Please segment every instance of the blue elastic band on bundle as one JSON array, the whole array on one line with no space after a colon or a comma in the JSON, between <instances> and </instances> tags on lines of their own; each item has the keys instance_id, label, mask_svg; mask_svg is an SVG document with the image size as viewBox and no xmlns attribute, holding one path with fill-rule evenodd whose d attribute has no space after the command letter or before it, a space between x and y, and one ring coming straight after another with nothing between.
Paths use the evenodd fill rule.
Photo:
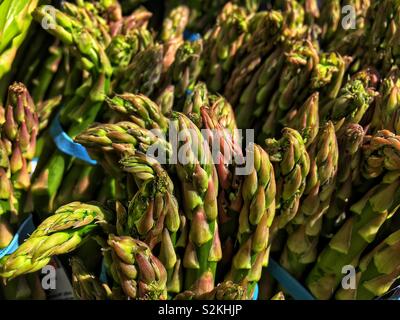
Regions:
<instances>
[{"instance_id":1,"label":"blue elastic band on bundle","mask_svg":"<svg viewBox=\"0 0 400 320\"><path fill-rule=\"evenodd\" d=\"M103 257L101 268L100 277L99 275L99 280L103 283L107 283L108 281L107 275L107 271L106 266L104 262L104 258Z\"/></svg>"},{"instance_id":2,"label":"blue elastic band on bundle","mask_svg":"<svg viewBox=\"0 0 400 320\"><path fill-rule=\"evenodd\" d=\"M276 262L270 258L267 269L268 271L279 283L288 293L288 294L296 300L316 300L302 285L283 268Z\"/></svg>"},{"instance_id":3,"label":"blue elastic band on bundle","mask_svg":"<svg viewBox=\"0 0 400 320\"><path fill-rule=\"evenodd\" d=\"M0 250L0 258L4 257L5 255L9 255L16 251L26 238L28 238L31 233L35 230L35 227L33 221L32 215L29 215L29 216L20 226L17 232L10 243L7 247Z\"/></svg>"},{"instance_id":4,"label":"blue elastic band on bundle","mask_svg":"<svg viewBox=\"0 0 400 320\"><path fill-rule=\"evenodd\" d=\"M192 42L199 40L201 37L202 36L198 33L191 33L190 31L186 30L185 29L183 36L184 36L184 40L186 40Z\"/></svg>"},{"instance_id":5,"label":"blue elastic band on bundle","mask_svg":"<svg viewBox=\"0 0 400 320\"><path fill-rule=\"evenodd\" d=\"M50 128L50 132L54 142L59 150L66 154L79 159L88 163L88 164L95 165L97 164L97 161L91 159L86 149L82 145L75 142L63 131L59 118L59 113L53 120Z\"/></svg>"},{"instance_id":6,"label":"blue elastic band on bundle","mask_svg":"<svg viewBox=\"0 0 400 320\"><path fill-rule=\"evenodd\" d=\"M253 300L258 300L259 290L258 284L256 284L255 287L253 295Z\"/></svg>"}]
</instances>

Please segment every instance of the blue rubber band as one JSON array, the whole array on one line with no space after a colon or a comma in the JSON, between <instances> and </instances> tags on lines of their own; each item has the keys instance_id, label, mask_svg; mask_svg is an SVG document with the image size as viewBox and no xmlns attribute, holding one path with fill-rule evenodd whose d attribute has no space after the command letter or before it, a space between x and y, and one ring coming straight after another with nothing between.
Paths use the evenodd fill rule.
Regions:
<instances>
[{"instance_id":1,"label":"blue rubber band","mask_svg":"<svg viewBox=\"0 0 400 320\"><path fill-rule=\"evenodd\" d=\"M191 33L190 31L186 30L184 32L184 40L186 40L192 42L199 40L201 37L202 36L198 33Z\"/></svg>"},{"instance_id":2,"label":"blue rubber band","mask_svg":"<svg viewBox=\"0 0 400 320\"><path fill-rule=\"evenodd\" d=\"M50 129L50 133L52 137L54 142L59 150L66 154L79 159L88 163L88 164L95 165L97 164L97 161L91 159L86 149L82 145L75 142L63 131L59 118L59 113L53 120Z\"/></svg>"},{"instance_id":3,"label":"blue rubber band","mask_svg":"<svg viewBox=\"0 0 400 320\"><path fill-rule=\"evenodd\" d=\"M185 93L187 97L188 96L191 95L193 92L194 91L190 89L186 89Z\"/></svg>"},{"instance_id":4,"label":"blue rubber band","mask_svg":"<svg viewBox=\"0 0 400 320\"><path fill-rule=\"evenodd\" d=\"M32 170L30 174L31 175L33 174L36 168L39 161L39 158L36 157L31 160L31 164Z\"/></svg>"},{"instance_id":5,"label":"blue rubber band","mask_svg":"<svg viewBox=\"0 0 400 320\"><path fill-rule=\"evenodd\" d=\"M24 242L35 229L35 227L33 221L32 215L29 215L29 216L20 226L17 232L10 243L7 247L0 250L0 258L4 257L5 255L9 255L16 251L20 245Z\"/></svg>"},{"instance_id":6,"label":"blue rubber band","mask_svg":"<svg viewBox=\"0 0 400 320\"><path fill-rule=\"evenodd\" d=\"M293 277L283 268L276 262L270 258L267 269L268 271L291 296L296 300L315 300L315 298Z\"/></svg>"},{"instance_id":7,"label":"blue rubber band","mask_svg":"<svg viewBox=\"0 0 400 320\"><path fill-rule=\"evenodd\" d=\"M104 258L103 258L101 267L101 271L100 274L99 279L102 283L106 283L108 282L107 271L106 266L104 262Z\"/></svg>"},{"instance_id":8,"label":"blue rubber band","mask_svg":"<svg viewBox=\"0 0 400 320\"><path fill-rule=\"evenodd\" d=\"M256 284L254 290L253 296L253 300L258 300L259 290L258 284Z\"/></svg>"}]
</instances>

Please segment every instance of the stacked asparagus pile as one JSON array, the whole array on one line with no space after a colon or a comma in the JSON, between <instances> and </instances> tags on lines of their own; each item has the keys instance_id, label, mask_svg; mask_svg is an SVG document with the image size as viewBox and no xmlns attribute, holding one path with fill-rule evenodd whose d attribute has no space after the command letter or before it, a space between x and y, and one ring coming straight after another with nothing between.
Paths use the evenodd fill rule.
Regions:
<instances>
[{"instance_id":1,"label":"stacked asparagus pile","mask_svg":"<svg viewBox=\"0 0 400 320\"><path fill-rule=\"evenodd\" d=\"M56 7L45 1L4 1L0 3L0 113L0 248L7 248L22 223L31 212L37 227L16 251L0 256L1 293L5 299L47 298L40 284L40 270L57 257L62 260L77 299L230 300L252 299L257 284L261 299L290 299L290 292L270 279L267 268L272 257L318 299L372 299L382 296L399 284L400 275L398 214L400 203L400 73L398 67L399 4L394 0L376 2L355 0L315 1L156 1L65 1ZM343 286L344 269L354 270L354 287ZM342 14L344 6L354 9L351 18Z\"/></svg>"}]
</instances>

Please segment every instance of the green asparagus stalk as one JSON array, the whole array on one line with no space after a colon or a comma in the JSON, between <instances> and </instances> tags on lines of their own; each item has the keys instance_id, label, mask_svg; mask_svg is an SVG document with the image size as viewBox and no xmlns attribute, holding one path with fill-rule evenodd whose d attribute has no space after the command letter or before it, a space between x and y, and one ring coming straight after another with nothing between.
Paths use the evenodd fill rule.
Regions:
<instances>
[{"instance_id":1,"label":"green asparagus stalk","mask_svg":"<svg viewBox=\"0 0 400 320\"><path fill-rule=\"evenodd\" d=\"M158 96L156 100L156 103L160 106L161 112L164 115L169 116L176 105L175 100L175 89L173 85L167 85L161 92ZM176 108L175 109L177 112Z\"/></svg>"},{"instance_id":2,"label":"green asparagus stalk","mask_svg":"<svg viewBox=\"0 0 400 320\"><path fill-rule=\"evenodd\" d=\"M76 137L75 141L86 147L91 155L100 162L103 167L111 176L116 177L121 176L122 171L119 165L119 161L123 156L124 152L139 150L145 153L152 147L160 152L164 152L166 159L171 153L171 145L163 139L153 133L153 132L143 128L131 122L120 122L115 124L99 124L92 127L83 132Z\"/></svg>"},{"instance_id":3,"label":"green asparagus stalk","mask_svg":"<svg viewBox=\"0 0 400 320\"><path fill-rule=\"evenodd\" d=\"M188 95L186 97L183 107L183 113L191 117L194 115L200 115L200 111L202 107L211 105L210 104L209 99L209 95L208 90L206 84L202 82L198 82L193 89L193 91Z\"/></svg>"},{"instance_id":4,"label":"green asparagus stalk","mask_svg":"<svg viewBox=\"0 0 400 320\"><path fill-rule=\"evenodd\" d=\"M324 218L323 227L323 232L327 237L332 237L346 217L346 213L353 191L353 186L360 183L361 171L361 164L362 146L365 134L364 130L360 125L351 123L346 128L343 134L338 142L340 155L339 160L335 191L333 195L327 212Z\"/></svg>"},{"instance_id":5,"label":"green asparagus stalk","mask_svg":"<svg viewBox=\"0 0 400 320\"><path fill-rule=\"evenodd\" d=\"M400 276L400 264L398 252L400 247L400 231L396 231L389 236L374 248L360 260L355 289L339 289L335 296L336 299L356 300L370 300L376 297L383 296Z\"/></svg>"},{"instance_id":6,"label":"green asparagus stalk","mask_svg":"<svg viewBox=\"0 0 400 320\"><path fill-rule=\"evenodd\" d=\"M33 84L32 97L35 103L37 103L44 100L46 92L49 88L51 82L60 64L62 57L62 48L58 44L57 40L49 49L49 55L43 65L42 65L40 73L37 78L32 81Z\"/></svg>"},{"instance_id":7,"label":"green asparagus stalk","mask_svg":"<svg viewBox=\"0 0 400 320\"><path fill-rule=\"evenodd\" d=\"M139 186L139 190L130 201L127 212L121 212L120 219L122 223L119 223L122 234L129 235L145 242L152 249L160 242L160 249L159 258L165 267L168 275L167 286L168 292L178 293L181 289L181 283L180 279L181 271L181 264L175 250L180 224L180 220L178 203L173 193L174 189L173 183L167 173L157 161L138 152L126 156L121 162L123 169L133 175Z\"/></svg>"},{"instance_id":8,"label":"green asparagus stalk","mask_svg":"<svg viewBox=\"0 0 400 320\"><path fill-rule=\"evenodd\" d=\"M174 297L174 300L247 300L246 290L241 286L230 281L226 281L217 285L212 291L208 292L198 295L192 291L185 291L180 293Z\"/></svg>"},{"instance_id":9,"label":"green asparagus stalk","mask_svg":"<svg viewBox=\"0 0 400 320\"><path fill-rule=\"evenodd\" d=\"M310 148L309 152L311 161L310 166L310 171L297 216L292 220L293 232L289 234L285 247L282 253L280 261L282 266L297 278L300 278L307 266L315 261L317 256L317 247L321 231L323 218L327 211L329 206L331 197L335 187L339 153L334 127L332 122L328 122L321 131L315 142Z\"/></svg>"},{"instance_id":10,"label":"green asparagus stalk","mask_svg":"<svg viewBox=\"0 0 400 320\"><path fill-rule=\"evenodd\" d=\"M267 266L269 251L269 231L275 216L275 200L276 192L275 177L273 167L268 155L260 146L254 144L248 149L247 158L252 157L253 165L251 172L244 179L242 189L243 205L240 212L237 239L239 246L233 257L231 269L227 276L228 280L248 285L248 292L252 293L253 285L261 279L262 267Z\"/></svg>"},{"instance_id":11,"label":"green asparagus stalk","mask_svg":"<svg viewBox=\"0 0 400 320\"><path fill-rule=\"evenodd\" d=\"M167 132L169 121L162 113L159 106L145 95L126 93L124 94L117 94L111 99L107 98L106 100L110 108L122 115L132 122L145 129L156 129L165 134Z\"/></svg>"},{"instance_id":12,"label":"green asparagus stalk","mask_svg":"<svg viewBox=\"0 0 400 320\"><path fill-rule=\"evenodd\" d=\"M342 267L355 262L366 248L375 238L377 233L385 221L395 214L400 204L399 183L399 167L396 163L396 154L398 150L398 137L388 131L380 131L374 136L367 138L364 147L365 151L363 156L362 169L363 176L367 179L371 179L383 176L380 183L374 186L366 193L362 199L352 205L351 211L355 214L347 220L320 255L316 264L307 277L307 285L316 298L327 299L331 297L341 280Z\"/></svg>"},{"instance_id":13,"label":"green asparagus stalk","mask_svg":"<svg viewBox=\"0 0 400 320\"><path fill-rule=\"evenodd\" d=\"M147 48L143 51L139 52L134 58L131 63L126 69L122 77L118 80L118 84L115 85L116 91L118 93L124 92L139 93L149 96L154 92L155 88L159 81L162 70L163 48L161 45L155 45Z\"/></svg>"},{"instance_id":14,"label":"green asparagus stalk","mask_svg":"<svg viewBox=\"0 0 400 320\"><path fill-rule=\"evenodd\" d=\"M383 80L380 86L379 94L376 98L375 108L374 113L371 124L371 129L375 130L379 130L386 129L391 131L396 134L400 133L399 120L399 102L400 92L399 94L400 86L400 74L399 69L395 66Z\"/></svg>"},{"instance_id":15,"label":"green asparagus stalk","mask_svg":"<svg viewBox=\"0 0 400 320\"><path fill-rule=\"evenodd\" d=\"M177 50L183 42L183 33L188 23L190 10L186 5L180 5L173 8L166 15L164 19L160 37L164 47L163 71L166 72L174 61Z\"/></svg>"},{"instance_id":16,"label":"green asparagus stalk","mask_svg":"<svg viewBox=\"0 0 400 320\"><path fill-rule=\"evenodd\" d=\"M101 226L106 227L107 221L111 220L112 214L107 209L95 204L86 204L77 202L73 202L58 209L55 214L44 220L30 236L15 252L8 256L3 257L0 261L0 276L6 279L11 279L24 274L34 272L42 268L47 265L53 256L67 253L73 251L97 229Z\"/></svg>"},{"instance_id":17,"label":"green asparagus stalk","mask_svg":"<svg viewBox=\"0 0 400 320\"><path fill-rule=\"evenodd\" d=\"M186 270L185 289L192 290L198 294L210 291L214 288L216 266L222 255L218 229L217 215L218 211L217 207L218 179L209 148L205 143L204 139L199 130L187 117L179 113L174 113L171 122L175 131L177 141L178 153L173 160L176 161L176 170L182 186L183 210L189 222L189 232L183 260L183 266Z\"/></svg>"},{"instance_id":18,"label":"green asparagus stalk","mask_svg":"<svg viewBox=\"0 0 400 320\"><path fill-rule=\"evenodd\" d=\"M175 97L179 99L185 95L188 90L192 90L201 71L201 63L200 59L203 48L203 43L201 39L192 42L186 41L182 43L177 50L176 53L175 59L168 71L166 83L174 86L174 91Z\"/></svg>"},{"instance_id":19,"label":"green asparagus stalk","mask_svg":"<svg viewBox=\"0 0 400 320\"><path fill-rule=\"evenodd\" d=\"M0 4L0 31L0 80L10 70L18 49L27 35L29 27L31 24L32 19L31 14L38 4L39 0L25 0L21 1L3 0Z\"/></svg>"},{"instance_id":20,"label":"green asparagus stalk","mask_svg":"<svg viewBox=\"0 0 400 320\"><path fill-rule=\"evenodd\" d=\"M355 74L340 90L338 96L327 103L320 108L321 121L324 122L330 119L335 125L336 131L339 131L341 128L350 123L359 123L362 119L368 109L372 104L377 94L375 88L378 81L378 75L373 69L366 69ZM337 133L340 136L343 130Z\"/></svg>"},{"instance_id":21,"label":"green asparagus stalk","mask_svg":"<svg viewBox=\"0 0 400 320\"><path fill-rule=\"evenodd\" d=\"M204 63L202 71L202 76L211 90L217 92L221 90L223 84L230 73L236 53L243 43L248 27L246 12L243 8L228 2L224 7L218 17L215 25L204 37L204 46L203 57Z\"/></svg>"},{"instance_id":22,"label":"green asparagus stalk","mask_svg":"<svg viewBox=\"0 0 400 320\"><path fill-rule=\"evenodd\" d=\"M54 18L46 11L44 7L40 7L33 12L35 20L40 22L43 19L55 19L55 28L48 29L49 32L58 38L67 45L76 47L79 60L83 68L91 73L91 77L80 88L79 93L68 101L61 115L61 122L64 127L70 126L67 132L69 136L73 137L86 128L94 121L103 103L105 96L108 92L110 79L112 72L112 68L109 60L105 53L105 50L87 30L86 31L79 21L55 9L55 16ZM65 169L67 168L71 161L70 157L57 151L45 162L47 162L35 176L32 191L35 204L39 212L44 213L50 213L53 209L55 196L60 186Z\"/></svg>"},{"instance_id":23,"label":"green asparagus stalk","mask_svg":"<svg viewBox=\"0 0 400 320\"><path fill-rule=\"evenodd\" d=\"M159 260L152 254L151 250L145 243L127 236L120 237L110 234L108 241L110 248L112 257L111 272L115 280L120 285L127 296L133 299L158 300L165 300L167 297L166 288L167 276L165 268Z\"/></svg>"},{"instance_id":24,"label":"green asparagus stalk","mask_svg":"<svg viewBox=\"0 0 400 320\"><path fill-rule=\"evenodd\" d=\"M281 12L273 11L264 11L257 13L249 20L248 33L246 40L238 50L235 61L235 65L231 73L224 89L224 96L227 97L232 105L237 105L240 96L253 77L254 74L267 56L271 53L282 39L283 19Z\"/></svg>"},{"instance_id":25,"label":"green asparagus stalk","mask_svg":"<svg viewBox=\"0 0 400 320\"><path fill-rule=\"evenodd\" d=\"M72 284L75 296L80 300L106 300L111 295L111 291L109 287L105 284L100 282L101 281L88 271L83 262L80 258L76 257L72 257L70 260L70 264L72 269Z\"/></svg>"},{"instance_id":26,"label":"green asparagus stalk","mask_svg":"<svg viewBox=\"0 0 400 320\"><path fill-rule=\"evenodd\" d=\"M31 170L30 162L35 155L36 139L39 129L39 122L36 108L28 91L24 85L20 83L15 83L9 87L6 108L0 113L4 113L4 122L0 130L0 152L1 158L0 169L0 177L2 186L0 208L1 214L7 213L11 215L11 223L17 223L24 212L24 204L26 193L30 186L31 180L29 175Z\"/></svg>"},{"instance_id":27,"label":"green asparagus stalk","mask_svg":"<svg viewBox=\"0 0 400 320\"><path fill-rule=\"evenodd\" d=\"M306 182L307 176L310 170L310 158L306 150L304 142L299 132L290 128L285 128L282 132L282 136L280 140L270 139L266 139L266 149L274 166L277 185L276 200L276 205L277 213L272 224L270 237L273 240L279 230L283 229L291 221L295 218L298 212L301 197L306 187Z\"/></svg>"},{"instance_id":28,"label":"green asparagus stalk","mask_svg":"<svg viewBox=\"0 0 400 320\"><path fill-rule=\"evenodd\" d=\"M313 142L317 136L319 131L319 92L314 92L299 109L295 108L290 111L284 119L283 124L287 127L293 128L299 132L303 138L306 147L310 146Z\"/></svg>"}]
</instances>

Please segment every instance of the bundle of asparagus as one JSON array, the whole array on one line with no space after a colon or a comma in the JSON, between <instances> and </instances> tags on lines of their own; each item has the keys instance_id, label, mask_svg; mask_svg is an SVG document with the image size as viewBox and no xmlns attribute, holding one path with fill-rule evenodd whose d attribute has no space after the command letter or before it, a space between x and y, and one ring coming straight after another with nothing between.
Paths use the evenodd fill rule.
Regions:
<instances>
[{"instance_id":1,"label":"bundle of asparagus","mask_svg":"<svg viewBox=\"0 0 400 320\"><path fill-rule=\"evenodd\" d=\"M275 285L266 271L271 256L318 299L374 299L398 285L400 262L398 258L400 149L398 100L399 72L397 67L399 10L398 1L341 0L269 1L267 6L259 1L169 1L156 8L153 1L67 1L49 11L45 1L21 1L0 1L0 49L0 247L6 247L28 212L33 214L37 229L12 253L0 258L0 276L7 284L0 288L5 298L43 298L38 273L55 255L70 259L70 276L77 299L120 299L233 300L252 299L258 282L264 299L280 300L292 296L280 284ZM53 142L54 129L58 124L76 144L86 148L92 164L84 163L79 153L67 151ZM354 268L354 287L342 286L343 268ZM31 159L39 156L39 163L32 176ZM42 28L44 20L54 23L54 28ZM345 9L353 8L354 15L344 16ZM240 133L237 128L254 130Z\"/></svg>"}]
</instances>

